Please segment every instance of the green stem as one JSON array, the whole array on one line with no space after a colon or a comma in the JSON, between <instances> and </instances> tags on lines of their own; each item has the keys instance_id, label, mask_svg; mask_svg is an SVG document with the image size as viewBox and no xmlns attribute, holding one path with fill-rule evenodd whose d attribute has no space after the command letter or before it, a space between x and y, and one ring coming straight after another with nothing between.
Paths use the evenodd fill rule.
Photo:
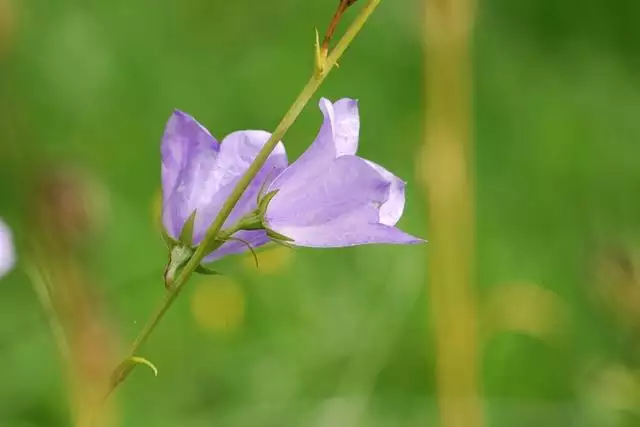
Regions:
<instances>
[{"instance_id":1,"label":"green stem","mask_svg":"<svg viewBox=\"0 0 640 427\"><path fill-rule=\"evenodd\" d=\"M348 29L335 48L327 58L325 63L318 66L308 82L283 118L246 172L223 205L218 215L208 230L205 238L205 242L214 238L220 230L229 215L250 183L258 173L277 144L282 138L297 118L305 106L358 33L381 0L370 0ZM201 254L203 258L207 254Z\"/></svg>"},{"instance_id":2,"label":"green stem","mask_svg":"<svg viewBox=\"0 0 640 427\"><path fill-rule=\"evenodd\" d=\"M180 291L191 275L200 264L206 253L200 256L199 252L200 248L204 248L206 243L210 243L211 239L207 241L203 241L194 254L185 265L177 276L171 288L168 292L155 314L139 334L132 345L129 354L131 358L136 355L139 348L143 345L178 295ZM222 242L244 227L242 218L236 225L220 232L217 238ZM211 247L209 244L209 252Z\"/></svg>"},{"instance_id":3,"label":"green stem","mask_svg":"<svg viewBox=\"0 0 640 427\"><path fill-rule=\"evenodd\" d=\"M177 276L173 285L173 290L168 293L157 311L135 340L130 351L130 356L135 356L173 303L190 277L210 250L212 242L220 238L220 231L226 220L244 192L260 170L277 144L289 129L331 70L336 64L377 6L380 4L381 0L370 0L363 8L332 51L321 64L317 64L312 76L290 108L284 116L267 142L264 146L223 205L219 213L209 228L203 240L192 257ZM126 379L127 373L120 382ZM226 230L223 234L227 234Z\"/></svg>"}]
</instances>

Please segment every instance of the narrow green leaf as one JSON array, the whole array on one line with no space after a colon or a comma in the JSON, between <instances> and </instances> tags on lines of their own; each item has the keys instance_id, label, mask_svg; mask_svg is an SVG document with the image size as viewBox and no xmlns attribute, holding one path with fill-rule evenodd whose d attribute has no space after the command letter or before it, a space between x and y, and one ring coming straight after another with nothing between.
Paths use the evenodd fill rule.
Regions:
<instances>
[{"instance_id":1,"label":"narrow green leaf","mask_svg":"<svg viewBox=\"0 0 640 427\"><path fill-rule=\"evenodd\" d=\"M127 359L132 363L138 365L140 364L145 365L150 368L153 372L154 376L158 376L158 370L156 366L151 362L147 359L140 357L134 356Z\"/></svg>"},{"instance_id":2,"label":"narrow green leaf","mask_svg":"<svg viewBox=\"0 0 640 427\"><path fill-rule=\"evenodd\" d=\"M210 269L201 265L199 265L195 270L195 272L200 274L207 275L220 275L222 274L218 272Z\"/></svg>"},{"instance_id":3,"label":"narrow green leaf","mask_svg":"<svg viewBox=\"0 0 640 427\"><path fill-rule=\"evenodd\" d=\"M136 366L141 365L145 365L150 368L153 372L156 377L158 374L158 370L154 364L148 360L141 357L134 356L126 359L122 361L114 371L111 377L111 384L112 388L114 388L127 377Z\"/></svg>"}]
</instances>

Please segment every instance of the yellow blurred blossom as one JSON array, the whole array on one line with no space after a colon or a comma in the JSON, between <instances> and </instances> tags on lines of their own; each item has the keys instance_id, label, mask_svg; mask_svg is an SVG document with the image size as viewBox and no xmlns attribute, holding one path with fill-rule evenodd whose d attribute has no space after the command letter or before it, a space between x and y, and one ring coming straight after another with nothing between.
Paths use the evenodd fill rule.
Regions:
<instances>
[{"instance_id":1,"label":"yellow blurred blossom","mask_svg":"<svg viewBox=\"0 0 640 427\"><path fill-rule=\"evenodd\" d=\"M197 285L191 297L191 311L194 317L195 322L202 328L214 332L231 332L236 330L241 327L244 319L245 307L245 299L243 290L240 285L229 277L216 276L216 277L200 281Z\"/></svg>"},{"instance_id":2,"label":"yellow blurred blossom","mask_svg":"<svg viewBox=\"0 0 640 427\"><path fill-rule=\"evenodd\" d=\"M594 382L593 394L594 400L602 405L618 410L637 410L638 406L638 397L640 394L640 383L636 373L624 366L620 365L610 365L601 371Z\"/></svg>"},{"instance_id":3,"label":"yellow blurred blossom","mask_svg":"<svg viewBox=\"0 0 640 427\"><path fill-rule=\"evenodd\" d=\"M273 244L264 250L257 253L259 268L256 270L255 261L253 255L248 252L243 258L243 263L245 268L250 270L253 269L258 274L273 274L286 269L290 266L293 254L293 249L280 245Z\"/></svg>"},{"instance_id":4,"label":"yellow blurred blossom","mask_svg":"<svg viewBox=\"0 0 640 427\"><path fill-rule=\"evenodd\" d=\"M522 332L538 338L545 338L563 329L565 325L565 308L564 304L555 293L534 283L526 282L517 282L494 287L489 294L484 307L484 320L490 332L509 330Z\"/></svg>"}]
</instances>

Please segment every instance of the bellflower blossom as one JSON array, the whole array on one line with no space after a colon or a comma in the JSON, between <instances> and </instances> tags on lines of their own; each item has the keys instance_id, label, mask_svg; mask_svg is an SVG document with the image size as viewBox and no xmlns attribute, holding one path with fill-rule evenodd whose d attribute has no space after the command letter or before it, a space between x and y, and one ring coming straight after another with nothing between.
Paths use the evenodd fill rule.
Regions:
<instances>
[{"instance_id":1,"label":"bellflower blossom","mask_svg":"<svg viewBox=\"0 0 640 427\"><path fill-rule=\"evenodd\" d=\"M403 213L405 200L405 183L400 179L382 167L356 155L360 125L357 101L345 98L333 103L323 97L319 104L325 119L314 142L303 154L271 183L266 194L278 190L268 203L263 220L264 227L290 239L290 245L311 247L338 247L374 243L404 244L421 243L422 239L412 236L394 227Z\"/></svg>"},{"instance_id":2,"label":"bellflower blossom","mask_svg":"<svg viewBox=\"0 0 640 427\"><path fill-rule=\"evenodd\" d=\"M16 261L15 250L13 244L13 239L11 231L0 217L0 277L5 276L13 267Z\"/></svg>"},{"instance_id":3,"label":"bellflower blossom","mask_svg":"<svg viewBox=\"0 0 640 427\"><path fill-rule=\"evenodd\" d=\"M175 110L167 123L161 146L162 165L163 213L163 224L168 235L174 239L178 239L186 222L195 210L195 219L193 230L192 242L195 246L201 242L209 227L239 180L245 173L271 134L260 130L246 130L234 132L228 135L219 143L209 132L192 117L185 113ZM262 186L267 185L287 166L287 158L283 144L279 142L258 174L246 190L226 221L224 227L232 225L238 220L256 209L257 196ZM243 242L230 240L204 258L205 262L216 260L226 255L243 252L249 248ZM233 236L245 241L253 247L257 247L266 244L269 240L264 230L242 230Z\"/></svg>"}]
</instances>

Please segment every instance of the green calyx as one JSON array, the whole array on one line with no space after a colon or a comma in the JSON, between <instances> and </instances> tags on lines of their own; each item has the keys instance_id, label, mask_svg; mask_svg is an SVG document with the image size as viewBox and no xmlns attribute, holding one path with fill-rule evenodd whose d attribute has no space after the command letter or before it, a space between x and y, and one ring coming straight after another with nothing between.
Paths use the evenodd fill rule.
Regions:
<instances>
[{"instance_id":1,"label":"green calyx","mask_svg":"<svg viewBox=\"0 0 640 427\"><path fill-rule=\"evenodd\" d=\"M269 204L279 191L277 189L266 194L258 200L258 207L254 215L260 219L260 228L266 231L267 236L276 242L281 243L285 243L294 241L288 237L269 228L264 219Z\"/></svg>"},{"instance_id":2,"label":"green calyx","mask_svg":"<svg viewBox=\"0 0 640 427\"><path fill-rule=\"evenodd\" d=\"M263 229L263 224L262 226L263 220L262 215L257 211L256 211L244 217L232 228L237 230L235 231L244 230L258 230Z\"/></svg>"},{"instance_id":3,"label":"green calyx","mask_svg":"<svg viewBox=\"0 0 640 427\"><path fill-rule=\"evenodd\" d=\"M179 241L183 244L189 246L193 246L194 225L195 225L196 210L194 210L185 223L182 229L179 237Z\"/></svg>"},{"instance_id":4,"label":"green calyx","mask_svg":"<svg viewBox=\"0 0 640 427\"><path fill-rule=\"evenodd\" d=\"M219 232L216 238L203 242L207 247L198 249L207 254L213 252L222 246L225 242L234 240L243 242L253 254L257 265L257 258L250 243L233 236L236 232L243 230L264 230L269 238L277 243L286 244L294 240L269 228L266 223L265 216L269 204L279 190L274 190L257 199L257 209L239 220L234 226ZM185 222L177 241L172 238L164 230L162 235L170 250L169 260L165 272L165 285L169 290L173 290L173 284L177 276L193 256L198 248L194 244L193 239L196 211L194 211ZM207 275L216 275L220 273L200 265L192 272Z\"/></svg>"},{"instance_id":5,"label":"green calyx","mask_svg":"<svg viewBox=\"0 0 640 427\"><path fill-rule=\"evenodd\" d=\"M196 215L196 211L194 210L185 223L183 227L177 240L169 235L166 229L162 226L161 235L169 250L172 250L176 246L180 245L187 246L193 246L193 238L195 219Z\"/></svg>"},{"instance_id":6,"label":"green calyx","mask_svg":"<svg viewBox=\"0 0 640 427\"><path fill-rule=\"evenodd\" d=\"M165 285L167 289L171 290L176 277L181 269L184 267L194 254L194 250L189 246L185 246L178 244L171 249L169 257L169 261L165 270L164 279L165 277Z\"/></svg>"},{"instance_id":7,"label":"green calyx","mask_svg":"<svg viewBox=\"0 0 640 427\"><path fill-rule=\"evenodd\" d=\"M219 236L219 240L226 240L234 233L241 230L266 230L267 228L264 223L264 218L269 203L277 193L277 190L265 194L264 196L258 198L257 202L258 206L256 210L240 219L241 220L228 230L223 230Z\"/></svg>"}]
</instances>

